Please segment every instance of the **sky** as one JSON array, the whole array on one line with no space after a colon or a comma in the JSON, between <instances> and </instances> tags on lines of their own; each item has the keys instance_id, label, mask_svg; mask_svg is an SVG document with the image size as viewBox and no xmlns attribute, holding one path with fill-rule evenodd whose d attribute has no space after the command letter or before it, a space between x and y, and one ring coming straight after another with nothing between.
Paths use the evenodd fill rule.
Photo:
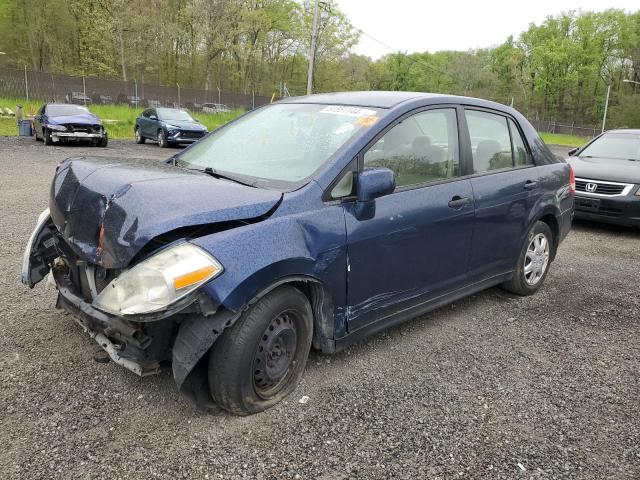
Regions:
<instances>
[{"instance_id":1,"label":"sky","mask_svg":"<svg viewBox=\"0 0 640 480\"><path fill-rule=\"evenodd\" d=\"M359 43L354 49L356 53L366 55L376 59L395 50L410 53L417 52L447 50L466 50L497 45L505 41L510 34L516 37L532 23L541 24L547 16L571 10L600 11L610 8L618 8L630 11L640 10L640 0L513 0L509 1L487 0L336 0L341 10L346 14L353 25L364 32Z\"/></svg>"}]
</instances>

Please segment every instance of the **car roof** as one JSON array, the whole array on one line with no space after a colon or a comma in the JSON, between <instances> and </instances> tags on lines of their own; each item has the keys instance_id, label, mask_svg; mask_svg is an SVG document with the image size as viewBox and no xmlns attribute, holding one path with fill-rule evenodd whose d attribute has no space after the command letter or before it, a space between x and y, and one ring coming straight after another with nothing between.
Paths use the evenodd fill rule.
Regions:
<instances>
[{"instance_id":1,"label":"car roof","mask_svg":"<svg viewBox=\"0 0 640 480\"><path fill-rule=\"evenodd\" d=\"M612 130L609 130L604 133L628 134L635 135L640 135L640 129L616 129Z\"/></svg>"},{"instance_id":2,"label":"car roof","mask_svg":"<svg viewBox=\"0 0 640 480\"><path fill-rule=\"evenodd\" d=\"M391 108L406 101L418 99L425 99L425 104L430 103L426 100L437 100L450 99L452 103L464 103L467 101L475 105L486 104L487 107L504 106L491 101L474 98L436 93L393 91L358 91L354 92L347 92L327 93L296 97L292 97L280 100L279 103L308 103L325 104L382 108Z\"/></svg>"},{"instance_id":3,"label":"car roof","mask_svg":"<svg viewBox=\"0 0 640 480\"><path fill-rule=\"evenodd\" d=\"M47 103L46 106L71 106L83 108L87 108L83 105L78 105L70 103Z\"/></svg>"}]
</instances>

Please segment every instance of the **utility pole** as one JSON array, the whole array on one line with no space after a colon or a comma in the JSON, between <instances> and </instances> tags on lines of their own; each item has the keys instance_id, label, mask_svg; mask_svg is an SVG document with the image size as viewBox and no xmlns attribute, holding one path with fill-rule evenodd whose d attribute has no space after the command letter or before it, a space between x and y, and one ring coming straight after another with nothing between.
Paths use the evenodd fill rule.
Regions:
<instances>
[{"instance_id":1,"label":"utility pole","mask_svg":"<svg viewBox=\"0 0 640 480\"><path fill-rule=\"evenodd\" d=\"M307 83L307 95L312 94L313 84L313 77L314 61L317 39L319 23L319 6L320 0L315 0L314 13L313 21L311 42L309 52L308 74Z\"/></svg>"},{"instance_id":2,"label":"utility pole","mask_svg":"<svg viewBox=\"0 0 640 480\"><path fill-rule=\"evenodd\" d=\"M25 63L24 70L25 89L26 94L26 98L27 104L29 101L29 91L28 84L27 67Z\"/></svg>"},{"instance_id":3,"label":"utility pole","mask_svg":"<svg viewBox=\"0 0 640 480\"><path fill-rule=\"evenodd\" d=\"M602 129L601 133L604 133L605 129L606 119L608 107L611 86L609 83L607 90L605 105L604 113L603 118Z\"/></svg>"},{"instance_id":4,"label":"utility pole","mask_svg":"<svg viewBox=\"0 0 640 480\"><path fill-rule=\"evenodd\" d=\"M84 73L82 78L83 88L83 104L86 108L86 86L85 75Z\"/></svg>"}]
</instances>

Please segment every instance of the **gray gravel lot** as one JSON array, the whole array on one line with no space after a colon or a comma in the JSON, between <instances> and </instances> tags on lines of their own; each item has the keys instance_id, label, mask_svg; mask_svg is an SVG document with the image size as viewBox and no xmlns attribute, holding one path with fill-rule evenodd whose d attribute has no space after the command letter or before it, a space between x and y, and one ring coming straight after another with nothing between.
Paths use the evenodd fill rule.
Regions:
<instances>
[{"instance_id":1,"label":"gray gravel lot","mask_svg":"<svg viewBox=\"0 0 640 480\"><path fill-rule=\"evenodd\" d=\"M543 290L533 297L517 298L495 288L411 321L329 358L313 352L302 383L289 400L262 414L242 419L217 412L207 415L193 413L181 400L168 369L158 376L142 379L116 365L94 362L97 347L66 314L54 310L55 289L41 284L29 291L18 282L23 248L38 215L47 205L48 186L58 160L84 153L165 159L171 152L149 145L112 141L109 148L46 147L29 139L0 137L0 478L61 478L407 478L640 478L640 333L640 231L578 223L561 248ZM311 398L305 405L297 402L304 394Z\"/></svg>"}]
</instances>

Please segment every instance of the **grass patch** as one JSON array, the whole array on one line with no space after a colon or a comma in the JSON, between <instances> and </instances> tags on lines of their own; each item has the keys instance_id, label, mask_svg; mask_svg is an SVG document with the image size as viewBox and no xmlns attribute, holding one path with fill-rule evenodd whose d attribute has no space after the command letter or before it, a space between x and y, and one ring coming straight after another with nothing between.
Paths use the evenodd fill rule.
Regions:
<instances>
[{"instance_id":1,"label":"grass patch","mask_svg":"<svg viewBox=\"0 0 640 480\"><path fill-rule=\"evenodd\" d=\"M102 119L111 139L129 139L134 137L135 118L145 109L141 108L137 109L124 105L93 105L88 107L90 111ZM245 112L241 109L235 109L228 113L213 114L194 112L192 116L206 126L210 131L230 121ZM34 115L44 102L36 101L26 102L26 99L0 97L0 107L8 107L15 111L16 105L22 105L25 115ZM15 118L6 118L0 117L0 136L18 136L18 129Z\"/></svg>"},{"instance_id":2,"label":"grass patch","mask_svg":"<svg viewBox=\"0 0 640 480\"><path fill-rule=\"evenodd\" d=\"M548 144L565 146L572 147L576 147L581 146L585 144L589 141L589 138L581 137L572 135L560 134L555 134L551 133L541 132L540 135L544 142Z\"/></svg>"}]
</instances>

